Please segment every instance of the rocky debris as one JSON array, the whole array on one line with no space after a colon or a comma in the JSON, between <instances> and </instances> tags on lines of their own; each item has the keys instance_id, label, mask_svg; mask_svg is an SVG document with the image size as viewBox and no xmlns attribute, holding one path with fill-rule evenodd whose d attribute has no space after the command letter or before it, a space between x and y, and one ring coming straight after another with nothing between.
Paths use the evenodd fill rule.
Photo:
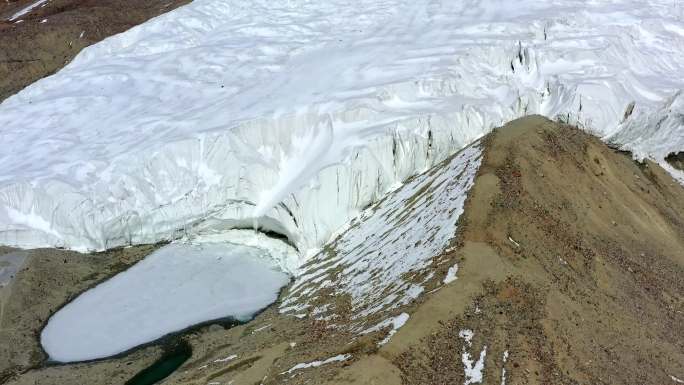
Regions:
<instances>
[{"instance_id":1,"label":"rocky debris","mask_svg":"<svg viewBox=\"0 0 684 385\"><path fill-rule=\"evenodd\" d=\"M667 162L675 168L679 170L684 171L684 151L679 151L681 152L673 153L669 154L665 159Z\"/></svg>"},{"instance_id":2,"label":"rocky debris","mask_svg":"<svg viewBox=\"0 0 684 385\"><path fill-rule=\"evenodd\" d=\"M394 363L402 370L402 384L424 384L447 385L464 383L467 379L465 368L461 364L463 353L476 356L485 349L487 353L483 368L484 377L482 383L491 384L500 383L505 364L508 383L539 383L570 384L574 383L559 368L553 359L552 345L543 332L545 297L541 289L530 284L520 277L510 277L501 282L485 281L483 294L475 298L466 313L439 323L441 328L423 339L419 345L411 347L395 358ZM505 352L510 352L505 363L501 359ZM464 330L468 332L472 339L463 337ZM536 365L529 365L532 360Z\"/></svg>"}]
</instances>

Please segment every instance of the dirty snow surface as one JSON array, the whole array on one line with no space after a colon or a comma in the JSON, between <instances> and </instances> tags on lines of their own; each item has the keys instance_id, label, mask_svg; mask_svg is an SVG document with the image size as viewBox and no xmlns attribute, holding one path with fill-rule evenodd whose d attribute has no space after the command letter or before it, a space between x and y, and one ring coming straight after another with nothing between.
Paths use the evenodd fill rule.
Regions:
<instances>
[{"instance_id":1,"label":"dirty snow surface","mask_svg":"<svg viewBox=\"0 0 684 385\"><path fill-rule=\"evenodd\" d=\"M670 0L556 1L452 0L276 0L199 0L90 47L59 72L34 84L0 105L0 243L25 247L58 246L79 250L98 250L128 244L149 243L206 230L219 231L253 224L288 236L305 257L314 253L341 226L407 178L440 162L498 125L525 114L538 113L576 123L634 152L636 157L652 157L661 163L667 152L684 150L684 3ZM684 184L684 175L668 167Z\"/></svg>"},{"instance_id":2,"label":"dirty snow surface","mask_svg":"<svg viewBox=\"0 0 684 385\"><path fill-rule=\"evenodd\" d=\"M157 339L169 333L179 331L196 324L229 316L242 321L250 318L258 311L275 301L281 288L289 282L289 276L278 269L268 254L263 249L235 244L205 242L200 245L186 244L170 244L160 249L126 271L82 294L51 317L41 336L42 345L52 360L67 362L89 360L110 356Z\"/></svg>"}]
</instances>

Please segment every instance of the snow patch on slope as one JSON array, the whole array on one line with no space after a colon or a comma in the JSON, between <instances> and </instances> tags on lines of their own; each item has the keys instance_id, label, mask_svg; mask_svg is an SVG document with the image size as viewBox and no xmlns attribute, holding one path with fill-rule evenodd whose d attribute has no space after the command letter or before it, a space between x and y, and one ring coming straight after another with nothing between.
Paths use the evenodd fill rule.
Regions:
<instances>
[{"instance_id":1,"label":"snow patch on slope","mask_svg":"<svg viewBox=\"0 0 684 385\"><path fill-rule=\"evenodd\" d=\"M366 334L378 331L391 326L390 330L384 339L378 342L378 346L382 346L389 342L392 336L408 321L409 317L408 313L402 313L397 316L385 320L376 325L361 332L361 334Z\"/></svg>"},{"instance_id":2,"label":"snow patch on slope","mask_svg":"<svg viewBox=\"0 0 684 385\"><path fill-rule=\"evenodd\" d=\"M454 264L453 266L449 268L445 277L443 280L443 284L448 284L456 280L457 280L458 264Z\"/></svg>"},{"instance_id":3,"label":"snow patch on slope","mask_svg":"<svg viewBox=\"0 0 684 385\"><path fill-rule=\"evenodd\" d=\"M315 361L307 363L300 363L294 366L285 372L280 374L289 374L295 371L303 369L319 367L325 365L336 362L340 362L345 361L353 356L350 354L342 354L320 361Z\"/></svg>"},{"instance_id":4,"label":"snow patch on slope","mask_svg":"<svg viewBox=\"0 0 684 385\"><path fill-rule=\"evenodd\" d=\"M466 350L466 346L463 347L462 360L464 371L465 380L464 385L468 385L476 383L482 383L483 379L483 373L485 365L485 361L487 350L487 346L485 345L480 353L477 362L472 358L470 353ZM464 340L469 348L472 347L472 339L474 336L473 330L465 329L459 332L459 337Z\"/></svg>"},{"instance_id":5,"label":"snow patch on slope","mask_svg":"<svg viewBox=\"0 0 684 385\"><path fill-rule=\"evenodd\" d=\"M39 0L21 9L14 14L7 20L12 21L13 21L26 14L31 12L31 11L37 7L42 5L48 1L49 0Z\"/></svg>"},{"instance_id":6,"label":"snow patch on slope","mask_svg":"<svg viewBox=\"0 0 684 385\"><path fill-rule=\"evenodd\" d=\"M281 305L281 312L300 313L308 309L317 318L323 318L332 310L326 305L313 305L323 299L335 302L334 296L350 297L351 309L345 310L345 315L362 323L365 317L388 311L411 302L424 291L423 283L429 280L434 273L425 273L433 263L433 258L439 255L446 249L456 232L458 219L462 213L467 194L474 182L475 175L480 165L482 153L478 143L467 148L443 163L407 181L407 183L367 210L350 224L349 229L328 245L303 268Z\"/></svg>"}]
</instances>

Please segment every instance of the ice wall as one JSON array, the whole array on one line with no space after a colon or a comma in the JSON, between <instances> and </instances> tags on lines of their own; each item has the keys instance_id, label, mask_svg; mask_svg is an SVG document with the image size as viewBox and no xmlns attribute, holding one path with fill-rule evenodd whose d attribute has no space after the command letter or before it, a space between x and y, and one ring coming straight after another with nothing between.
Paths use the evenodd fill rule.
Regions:
<instances>
[{"instance_id":1,"label":"ice wall","mask_svg":"<svg viewBox=\"0 0 684 385\"><path fill-rule=\"evenodd\" d=\"M41 80L0 105L0 210L0 243L24 247L59 246L80 250L99 249L257 225L287 235L304 255L313 251L358 212L413 174L427 169L498 125L525 114L537 113L578 124L642 156L660 161L668 151L684 149L684 102L684 5L669 0L593 2L562 0L542 2L405 0L251 1L199 0L84 50L75 60L57 74Z\"/></svg>"}]
</instances>

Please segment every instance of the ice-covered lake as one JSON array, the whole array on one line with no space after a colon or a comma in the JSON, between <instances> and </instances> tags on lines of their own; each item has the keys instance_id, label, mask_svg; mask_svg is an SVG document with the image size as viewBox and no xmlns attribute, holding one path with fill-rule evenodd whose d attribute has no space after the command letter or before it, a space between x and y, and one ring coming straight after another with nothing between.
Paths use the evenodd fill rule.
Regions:
<instances>
[{"instance_id":1,"label":"ice-covered lake","mask_svg":"<svg viewBox=\"0 0 684 385\"><path fill-rule=\"evenodd\" d=\"M276 262L263 248L227 243L204 243L200 244L176 243L162 247L129 269L85 292L52 316L41 334L41 342L51 360L62 362L84 361L108 357L203 322L230 317L244 322L277 299L280 289L289 282L290 276L279 268Z\"/></svg>"}]
</instances>

